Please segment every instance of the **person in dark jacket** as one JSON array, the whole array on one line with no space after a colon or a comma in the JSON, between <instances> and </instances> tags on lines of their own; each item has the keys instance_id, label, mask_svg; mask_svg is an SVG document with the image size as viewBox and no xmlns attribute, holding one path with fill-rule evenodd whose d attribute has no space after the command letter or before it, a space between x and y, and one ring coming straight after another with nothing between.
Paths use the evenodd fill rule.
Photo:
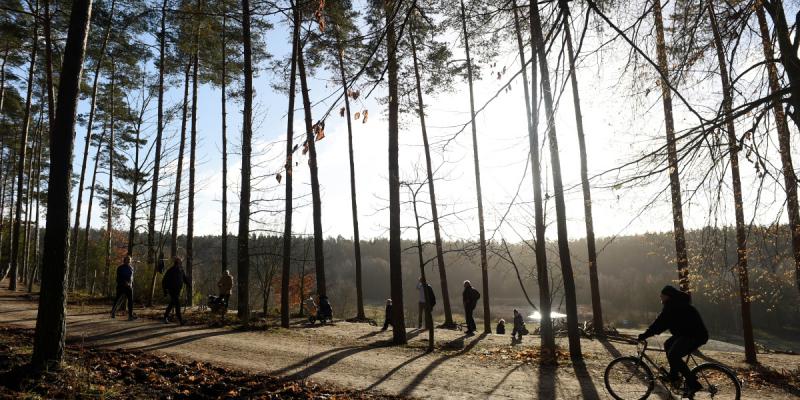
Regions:
<instances>
[{"instance_id":1,"label":"person in dark jacket","mask_svg":"<svg viewBox=\"0 0 800 400\"><path fill-rule=\"evenodd\" d=\"M463 305L465 310L465 315L467 326L467 335L473 335L477 328L473 316L474 310L480 297L480 293L472 287L470 280L464 280L464 290L462 294Z\"/></svg>"},{"instance_id":2,"label":"person in dark jacket","mask_svg":"<svg viewBox=\"0 0 800 400\"><path fill-rule=\"evenodd\" d=\"M524 324L524 320L522 314L518 310L514 309L513 311L514 315L513 324L512 337L512 341L516 340L517 341L521 342L522 336L528 333L528 331Z\"/></svg>"},{"instance_id":3,"label":"person in dark jacket","mask_svg":"<svg viewBox=\"0 0 800 400\"><path fill-rule=\"evenodd\" d=\"M392 320L392 302L391 298L386 300L385 313L385 319L384 324L381 330L386 331L390 325L393 327Z\"/></svg>"},{"instance_id":4,"label":"person in dark jacket","mask_svg":"<svg viewBox=\"0 0 800 400\"><path fill-rule=\"evenodd\" d=\"M504 319L500 319L497 324L496 327L496 334L499 335L504 335L505 333L505 321Z\"/></svg>"},{"instance_id":5,"label":"person in dark jacket","mask_svg":"<svg viewBox=\"0 0 800 400\"><path fill-rule=\"evenodd\" d=\"M323 295L319 297L319 305L317 319L324 325L327 319L332 323L333 321L332 312L332 308L328 299L327 295Z\"/></svg>"},{"instance_id":6,"label":"person in dark jacket","mask_svg":"<svg viewBox=\"0 0 800 400\"><path fill-rule=\"evenodd\" d=\"M683 359L708 341L708 332L699 313L691 304L691 299L689 295L671 286L665 286L661 292L662 311L646 331L637 337L641 341L669 330L672 335L664 344L665 349L670 367L669 378L674 381L678 380L679 374L683 376L686 382L686 395L690 397L702 387L690 370Z\"/></svg>"},{"instance_id":7,"label":"person in dark jacket","mask_svg":"<svg viewBox=\"0 0 800 400\"><path fill-rule=\"evenodd\" d=\"M117 294L112 307L111 314L111 318L115 318L118 305L119 305L123 297L127 300L128 320L133 320L136 318L133 313L133 303L132 284L134 271L131 265L131 255L126 255L123 260L123 263L117 267L116 274L116 286Z\"/></svg>"},{"instance_id":8,"label":"person in dark jacket","mask_svg":"<svg viewBox=\"0 0 800 400\"><path fill-rule=\"evenodd\" d=\"M169 317L173 308L175 309L177 319L182 326L184 323L181 313L180 294L184 284L188 284L188 280L182 268L182 259L179 257L175 257L173 266L165 273L162 282L162 287L164 291L164 294L170 296L170 302L165 312L164 319L164 323L169 323Z\"/></svg>"}]
</instances>

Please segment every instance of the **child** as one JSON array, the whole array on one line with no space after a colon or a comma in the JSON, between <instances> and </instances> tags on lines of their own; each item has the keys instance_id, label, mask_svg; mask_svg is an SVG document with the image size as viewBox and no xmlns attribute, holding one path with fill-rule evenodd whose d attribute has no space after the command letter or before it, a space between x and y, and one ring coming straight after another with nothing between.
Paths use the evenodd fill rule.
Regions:
<instances>
[{"instance_id":1,"label":"child","mask_svg":"<svg viewBox=\"0 0 800 400\"><path fill-rule=\"evenodd\" d=\"M527 334L528 330L526 329L522 315L514 308L514 326L512 332L512 340L521 341L523 335ZM518 339L517 337L518 334Z\"/></svg>"},{"instance_id":2,"label":"child","mask_svg":"<svg viewBox=\"0 0 800 400\"><path fill-rule=\"evenodd\" d=\"M504 319L500 319L496 327L496 334L500 335L504 335L505 333L505 321Z\"/></svg>"}]
</instances>

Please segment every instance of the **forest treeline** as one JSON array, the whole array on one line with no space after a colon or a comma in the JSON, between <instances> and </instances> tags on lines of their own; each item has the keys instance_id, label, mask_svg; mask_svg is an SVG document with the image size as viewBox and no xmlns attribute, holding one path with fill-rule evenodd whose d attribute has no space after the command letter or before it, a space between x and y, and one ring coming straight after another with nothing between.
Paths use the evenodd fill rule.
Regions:
<instances>
[{"instance_id":1,"label":"forest treeline","mask_svg":"<svg viewBox=\"0 0 800 400\"><path fill-rule=\"evenodd\" d=\"M125 0L73 0L69 2L0 0L0 156L1 273L11 290L40 288L39 309L32 362L37 369L63 360L67 297L74 292L111 293L113 268L127 252L140 260L137 294L148 307L159 302L157 287L164 267L184 258L188 306L199 303L213 279L225 269L235 272L237 319L248 325L270 293L280 298L280 325L289 329L294 288L352 306L355 321L364 321L366 300L392 298L392 343L406 344L406 309L417 301L410 288L417 276L440 292L445 327L455 327L461 279L469 278L481 295L482 332L491 333L494 304L519 302L519 291L527 292L525 302L541 311L540 345L547 354L556 354L551 308L564 310L570 358L582 362L579 322L590 318L598 335L610 321L642 321L654 307L647 293L672 280L711 312L711 328L729 332L738 320L747 363L757 364L756 334L796 328L796 297L800 289L800 211L793 154L800 120L800 65L797 3L779 0L717 1L710 0L644 1L584 0L511 1L463 0L275 0L259 1ZM578 73L587 60L620 65L617 78L641 118L660 122L638 137L651 145L641 151L618 146L620 164L602 172L590 169L593 160L604 157L585 140L600 133L584 121L585 74ZM501 116L521 122L518 134L527 144L506 149L527 159L521 187L529 188L533 199L514 197L500 221L487 224L483 187L481 157L491 136L477 123L492 102L505 95L526 106L522 112ZM367 170L388 178L382 198L388 219L387 239L361 243L355 159L353 124L371 119L364 101L377 104L371 114L386 120L386 166ZM614 239L610 244L595 238L593 200L599 191L635 192L656 188L652 197L630 207L632 222L637 220L636 208L669 203L668 234ZM323 217L344 210L326 208L317 147L325 145L326 119L344 118L349 151L335 160L348 166L353 243L325 240ZM220 139L221 201L213 212L196 207L197 183L198 145L211 134ZM442 203L442 169L455 139L467 140L469 193L456 193L469 206L456 211ZM258 122L263 92L278 93L287 130L271 143L280 151L264 166ZM434 139L425 115L446 96L463 96L462 120L447 124L457 129ZM579 183L564 181L560 145L567 135L578 143ZM219 127L200 126L201 89L211 89L220 103ZM195 234L195 216L218 215L221 244ZM702 207L708 229L687 233L684 213L693 203ZM463 242L445 243L442 226L456 219L470 224ZM407 171L407 147L401 145L400 130L420 149L418 171ZM310 207L313 227L306 233L292 220L295 208ZM579 190L583 207L567 207L566 196ZM496 94L476 89L479 81L496 80ZM518 230L514 245L503 240L504 227ZM262 71L271 71L267 88L253 83ZM311 194L298 190L306 181L293 181L303 169ZM569 232L570 220L581 220L581 233ZM241 121L235 134L227 129L232 118ZM435 329L429 329L428 351L433 351ZM203 254L219 248L219 260ZM83 137L83 148L75 149L77 135ZM619 110L594 110L616 115Z\"/></svg>"}]
</instances>

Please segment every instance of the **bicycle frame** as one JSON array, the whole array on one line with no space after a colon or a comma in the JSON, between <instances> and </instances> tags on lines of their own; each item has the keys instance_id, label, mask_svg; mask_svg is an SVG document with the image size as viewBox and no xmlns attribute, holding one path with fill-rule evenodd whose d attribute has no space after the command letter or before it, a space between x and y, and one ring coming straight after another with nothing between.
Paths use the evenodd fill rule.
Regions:
<instances>
[{"instance_id":1,"label":"bicycle frame","mask_svg":"<svg viewBox=\"0 0 800 400\"><path fill-rule=\"evenodd\" d=\"M662 382L662 385L666 387L670 391L672 391L669 386L663 383L660 377L667 374L667 370L661 365L657 363L651 358L646 354L648 347L648 342L644 340L637 343L643 343L642 349L638 351L638 359L650 368L660 373L660 374L655 377L657 381ZM690 361L694 363L695 367L699 365L691 353L686 357L685 361L688 365Z\"/></svg>"}]
</instances>

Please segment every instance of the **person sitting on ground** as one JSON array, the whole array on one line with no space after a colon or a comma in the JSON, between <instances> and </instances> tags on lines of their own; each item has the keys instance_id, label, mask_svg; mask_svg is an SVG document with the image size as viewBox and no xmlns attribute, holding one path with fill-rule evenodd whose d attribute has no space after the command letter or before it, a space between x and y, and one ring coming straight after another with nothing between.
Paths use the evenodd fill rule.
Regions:
<instances>
[{"instance_id":1,"label":"person sitting on ground","mask_svg":"<svg viewBox=\"0 0 800 400\"><path fill-rule=\"evenodd\" d=\"M317 305L312 296L307 299L303 301L303 307L305 311L308 315L309 323L312 324L314 323L317 315L318 309Z\"/></svg>"},{"instance_id":2,"label":"person sitting on ground","mask_svg":"<svg viewBox=\"0 0 800 400\"><path fill-rule=\"evenodd\" d=\"M225 308L229 307L228 306L230 297L232 292L233 284L233 278L229 270L225 269L224 273L217 283L219 290L219 295L218 300L224 302Z\"/></svg>"},{"instance_id":3,"label":"person sitting on ground","mask_svg":"<svg viewBox=\"0 0 800 400\"><path fill-rule=\"evenodd\" d=\"M177 318L180 324L183 325L184 321L181 314L180 293L184 285L188 284L188 280L182 268L182 259L179 257L175 257L173 265L164 275L162 279L162 287L164 291L164 294L169 296L170 302L164 314L164 323L169 323L169 317L173 308L175 309Z\"/></svg>"},{"instance_id":4,"label":"person sitting on ground","mask_svg":"<svg viewBox=\"0 0 800 400\"><path fill-rule=\"evenodd\" d=\"M505 321L504 319L500 319L497 324L496 329L496 334L500 335L504 335L505 333Z\"/></svg>"},{"instance_id":5,"label":"person sitting on ground","mask_svg":"<svg viewBox=\"0 0 800 400\"><path fill-rule=\"evenodd\" d=\"M133 301L132 284L134 271L131 265L131 255L126 255L123 260L123 263L117 267L116 274L116 288L117 292L111 312L111 318L115 318L116 314L117 308L124 296L127 300L128 320L132 320L136 319L133 313Z\"/></svg>"},{"instance_id":6,"label":"person sitting on ground","mask_svg":"<svg viewBox=\"0 0 800 400\"><path fill-rule=\"evenodd\" d=\"M317 318L323 326L328 319L332 324L333 320L332 313L332 308L326 295L322 295L319 299L319 304Z\"/></svg>"},{"instance_id":7,"label":"person sitting on ground","mask_svg":"<svg viewBox=\"0 0 800 400\"><path fill-rule=\"evenodd\" d=\"M643 341L648 338L669 330L672 335L664 344L670 368L668 378L675 383L681 374L684 378L686 383L684 397L692 398L694 394L703 387L692 373L683 359L708 341L708 332L699 313L691 304L691 299L688 294L680 291L674 287L668 285L663 288L660 295L663 309L656 319L645 332L638 336L638 340Z\"/></svg>"},{"instance_id":8,"label":"person sitting on ground","mask_svg":"<svg viewBox=\"0 0 800 400\"><path fill-rule=\"evenodd\" d=\"M512 332L512 340L522 341L522 335L528 334L528 331L524 324L524 320L522 314L518 310L514 309L514 317L513 324L514 324Z\"/></svg>"},{"instance_id":9,"label":"person sitting on ground","mask_svg":"<svg viewBox=\"0 0 800 400\"><path fill-rule=\"evenodd\" d=\"M390 324L393 328L392 317L392 300L387 298L386 302L385 311L384 324L381 330L385 332Z\"/></svg>"}]
</instances>

